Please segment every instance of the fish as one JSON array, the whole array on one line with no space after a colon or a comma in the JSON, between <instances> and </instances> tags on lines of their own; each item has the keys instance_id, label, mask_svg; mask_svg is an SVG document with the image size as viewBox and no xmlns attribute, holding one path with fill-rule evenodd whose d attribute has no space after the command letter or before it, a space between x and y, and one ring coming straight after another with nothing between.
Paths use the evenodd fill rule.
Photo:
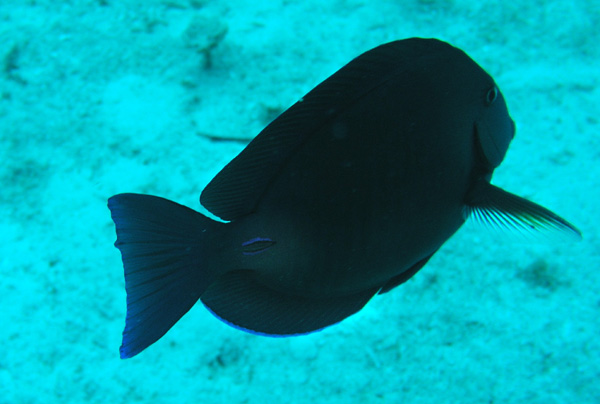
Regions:
<instances>
[{"instance_id":1,"label":"fish","mask_svg":"<svg viewBox=\"0 0 600 404\"><path fill-rule=\"evenodd\" d=\"M133 357L157 341L199 301L217 318L238 329L259 335L281 337L308 334L336 324L362 309L376 295L386 293L412 278L469 217L502 228L518 229L526 233L555 232L581 238L580 230L548 209L491 184L492 174L503 160L516 131L502 94L492 77L462 50L437 39L410 38L382 44L354 58L272 121L210 181L200 195L200 202L218 221L170 200L151 195L124 193L110 197L107 204L118 235L115 244L122 256L128 308L120 353L121 359Z\"/></svg>"}]
</instances>

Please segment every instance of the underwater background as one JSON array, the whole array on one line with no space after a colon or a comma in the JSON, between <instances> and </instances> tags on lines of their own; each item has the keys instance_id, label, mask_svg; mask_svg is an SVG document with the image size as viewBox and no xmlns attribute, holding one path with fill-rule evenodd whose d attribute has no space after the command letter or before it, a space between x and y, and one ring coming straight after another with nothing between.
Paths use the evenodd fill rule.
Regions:
<instances>
[{"instance_id":1,"label":"underwater background","mask_svg":"<svg viewBox=\"0 0 600 404\"><path fill-rule=\"evenodd\" d=\"M2 0L0 10L0 404L9 403L497 403L600 403L600 208L600 1L407 0L293 1L127 0ZM313 87L357 55L384 42L415 36L440 38L464 50L493 76L503 93L518 131L502 165L495 172L493 183L542 204L578 226L584 235L581 242L525 238L496 232L468 222L414 278L392 292L375 298L362 310L336 326L315 334L294 338L266 338L243 333L218 321L206 309L194 307L165 337L134 359L118 359L126 306L122 263L106 200L120 191L160 195L206 213L197 201L203 188L264 126Z\"/></svg>"}]
</instances>

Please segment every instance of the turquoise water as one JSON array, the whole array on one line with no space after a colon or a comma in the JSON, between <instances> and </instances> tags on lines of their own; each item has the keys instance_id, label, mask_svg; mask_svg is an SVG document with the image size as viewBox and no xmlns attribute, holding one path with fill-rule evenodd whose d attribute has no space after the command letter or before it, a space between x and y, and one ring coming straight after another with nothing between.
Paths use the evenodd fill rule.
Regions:
<instances>
[{"instance_id":1,"label":"turquoise water","mask_svg":"<svg viewBox=\"0 0 600 404\"><path fill-rule=\"evenodd\" d=\"M135 1L6 1L0 2L0 175L2 179L0 231L0 403L175 403L600 403L600 348L600 243L598 235L599 162L600 4L596 1L357 1L257 2L192 0ZM244 334L220 322L198 304L162 340L131 360L118 359L125 314L123 269L106 200L118 192L138 192L163 196L204 212L197 200L203 188L270 120L353 57L383 42L415 36L440 38L466 51L496 79L506 99L518 132L502 165L494 172L494 183L546 206L576 224L585 236L581 242L520 238L468 224L449 240L418 275L391 293L375 297L363 310L336 326L303 338L273 339Z\"/></svg>"}]
</instances>

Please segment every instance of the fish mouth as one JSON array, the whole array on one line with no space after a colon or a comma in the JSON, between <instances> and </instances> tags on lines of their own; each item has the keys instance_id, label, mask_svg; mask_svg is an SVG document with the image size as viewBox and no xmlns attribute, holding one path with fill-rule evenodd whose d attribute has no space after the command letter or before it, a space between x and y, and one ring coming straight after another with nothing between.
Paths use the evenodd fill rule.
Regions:
<instances>
[{"instance_id":1,"label":"fish mouth","mask_svg":"<svg viewBox=\"0 0 600 404\"><path fill-rule=\"evenodd\" d=\"M514 121L515 120L510 119L510 120L512 127L512 138L513 140L516 134L516 125Z\"/></svg>"}]
</instances>

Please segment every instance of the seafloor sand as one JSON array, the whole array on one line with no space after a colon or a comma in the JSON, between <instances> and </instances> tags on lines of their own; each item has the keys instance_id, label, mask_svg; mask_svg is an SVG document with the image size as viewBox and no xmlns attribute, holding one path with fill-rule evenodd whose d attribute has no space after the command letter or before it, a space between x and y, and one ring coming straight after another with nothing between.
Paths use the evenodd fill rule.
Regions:
<instances>
[{"instance_id":1,"label":"seafloor sand","mask_svg":"<svg viewBox=\"0 0 600 404\"><path fill-rule=\"evenodd\" d=\"M133 0L60 1L42 0L3 0L0 4L0 208L0 403L278 403L600 403L600 284L599 199L600 9L598 1L509 1L427 0L283 1ZM200 306L193 309L159 342L133 360L120 361L118 351L126 311L122 267L106 202L110 195L127 191L157 194L198 209L198 194L217 171L245 145L240 141L217 141L213 138L250 139L273 117L354 56L382 42L412 36L439 37L464 49L497 79L519 130L505 161L495 174L494 183L548 206L580 227L584 242L530 241L493 234L475 226L465 226L408 284L374 300L357 315L323 332L301 338L275 339L252 336L225 326Z\"/></svg>"}]
</instances>

